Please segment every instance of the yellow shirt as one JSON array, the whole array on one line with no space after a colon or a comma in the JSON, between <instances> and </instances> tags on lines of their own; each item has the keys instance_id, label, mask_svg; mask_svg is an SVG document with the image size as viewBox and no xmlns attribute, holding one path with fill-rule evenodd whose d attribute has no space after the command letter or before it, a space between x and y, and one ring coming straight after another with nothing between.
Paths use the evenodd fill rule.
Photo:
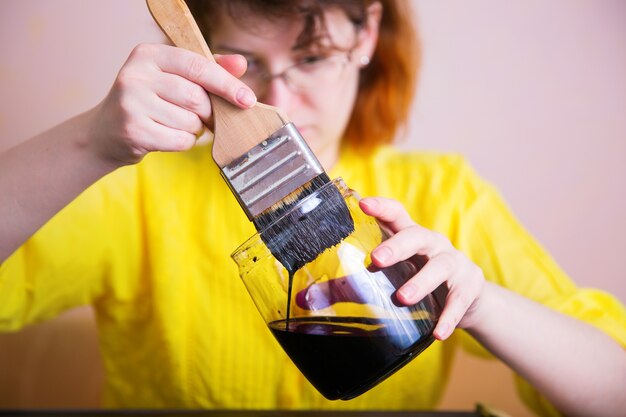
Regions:
<instances>
[{"instance_id":1,"label":"yellow shirt","mask_svg":"<svg viewBox=\"0 0 626 417\"><path fill-rule=\"evenodd\" d=\"M396 374L364 395L347 402L325 400L301 375L268 331L240 279L230 253L255 231L218 173L206 146L178 154L152 154L136 166L122 168L95 184L50 221L0 267L0 331L10 331L53 316L73 306L91 304L95 309L106 375L104 402L108 407L363 409L427 409L435 407L444 389L454 349L462 345L479 354L483 350L460 330L448 342L437 342ZM616 299L600 291L577 288L519 224L493 188L481 180L459 156L400 152L384 147L366 159L346 150L329 176L340 176L362 196L387 196L401 201L419 224L447 235L455 246L480 266L488 279L532 299L597 326L626 346L626 310ZM544 400L520 379L522 396L536 408Z\"/></svg>"}]
</instances>

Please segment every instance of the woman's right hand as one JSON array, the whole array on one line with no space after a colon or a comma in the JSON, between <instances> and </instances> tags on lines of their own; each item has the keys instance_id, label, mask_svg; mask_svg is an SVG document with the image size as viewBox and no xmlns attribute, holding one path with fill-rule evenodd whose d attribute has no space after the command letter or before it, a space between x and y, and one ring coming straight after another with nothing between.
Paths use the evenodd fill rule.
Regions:
<instances>
[{"instance_id":1,"label":"woman's right hand","mask_svg":"<svg viewBox=\"0 0 626 417\"><path fill-rule=\"evenodd\" d=\"M257 100L251 89L237 79L246 71L246 61L242 56L236 55L215 56L215 63L195 53L168 45L150 44L141 44L134 49L118 74L108 95L93 111L89 130L89 143L97 157L117 167L138 162L148 153L154 151L182 151L192 147L205 126L211 126L211 105L207 92L220 96L242 108L252 107Z\"/></svg>"},{"instance_id":2,"label":"woman's right hand","mask_svg":"<svg viewBox=\"0 0 626 417\"><path fill-rule=\"evenodd\" d=\"M110 91L103 101L91 110L70 119L0 154L0 259L1 263L55 214L93 183L118 167L138 162L150 151L179 151L188 149L194 145L197 134L203 130L203 125L211 126L211 105L207 91L244 108L254 104L255 97L250 89L238 79L246 70L246 60L240 55L216 56L217 64L190 51L166 45L144 44L136 47L122 67Z\"/></svg>"}]
</instances>

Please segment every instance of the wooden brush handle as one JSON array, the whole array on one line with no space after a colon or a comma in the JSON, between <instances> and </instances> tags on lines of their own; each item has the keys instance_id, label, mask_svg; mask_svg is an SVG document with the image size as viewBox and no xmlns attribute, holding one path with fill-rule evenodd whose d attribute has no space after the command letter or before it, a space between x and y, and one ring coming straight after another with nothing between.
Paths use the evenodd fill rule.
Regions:
<instances>
[{"instance_id":1,"label":"wooden brush handle","mask_svg":"<svg viewBox=\"0 0 626 417\"><path fill-rule=\"evenodd\" d=\"M213 157L216 163L222 168L243 155L249 150L267 138L289 121L282 112L274 107L259 103L250 109L241 109L222 98L213 94L209 94L211 101L214 118L214 130ZM177 46L198 53L214 62L215 60L194 18L183 0L147 0L148 7L155 21L172 42Z\"/></svg>"}]
</instances>

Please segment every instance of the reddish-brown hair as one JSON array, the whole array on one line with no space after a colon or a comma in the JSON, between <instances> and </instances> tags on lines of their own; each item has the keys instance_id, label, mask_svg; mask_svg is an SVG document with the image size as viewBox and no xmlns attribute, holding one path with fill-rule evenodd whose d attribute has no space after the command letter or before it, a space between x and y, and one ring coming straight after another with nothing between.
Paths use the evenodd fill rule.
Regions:
<instances>
[{"instance_id":1,"label":"reddish-brown hair","mask_svg":"<svg viewBox=\"0 0 626 417\"><path fill-rule=\"evenodd\" d=\"M420 49L413 23L413 15L408 0L377 0L384 6L380 25L378 43L369 65L362 69L359 89L354 109L344 135L344 142L361 152L369 152L379 145L390 143L394 140L400 128L404 127L407 120L415 89L420 60ZM337 7L343 10L357 28L364 23L367 15L367 8L374 0L237 0L233 1L215 0L186 0L200 27L210 44L210 28L219 23L220 13L225 12L238 19L242 20L241 5L249 12L248 16L262 15L268 18L303 18L305 25L297 43L305 45L314 42L325 34L319 33L320 23L323 29L323 10L327 7Z\"/></svg>"}]
</instances>

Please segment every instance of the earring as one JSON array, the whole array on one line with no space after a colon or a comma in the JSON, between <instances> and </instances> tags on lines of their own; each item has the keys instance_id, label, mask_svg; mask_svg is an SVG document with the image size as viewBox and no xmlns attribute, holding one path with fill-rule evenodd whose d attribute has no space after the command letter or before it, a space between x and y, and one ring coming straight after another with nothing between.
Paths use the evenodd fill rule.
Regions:
<instances>
[{"instance_id":1,"label":"earring","mask_svg":"<svg viewBox=\"0 0 626 417\"><path fill-rule=\"evenodd\" d=\"M366 66L370 63L370 59L369 56L365 55L363 55L359 58L359 62L362 68Z\"/></svg>"}]
</instances>

